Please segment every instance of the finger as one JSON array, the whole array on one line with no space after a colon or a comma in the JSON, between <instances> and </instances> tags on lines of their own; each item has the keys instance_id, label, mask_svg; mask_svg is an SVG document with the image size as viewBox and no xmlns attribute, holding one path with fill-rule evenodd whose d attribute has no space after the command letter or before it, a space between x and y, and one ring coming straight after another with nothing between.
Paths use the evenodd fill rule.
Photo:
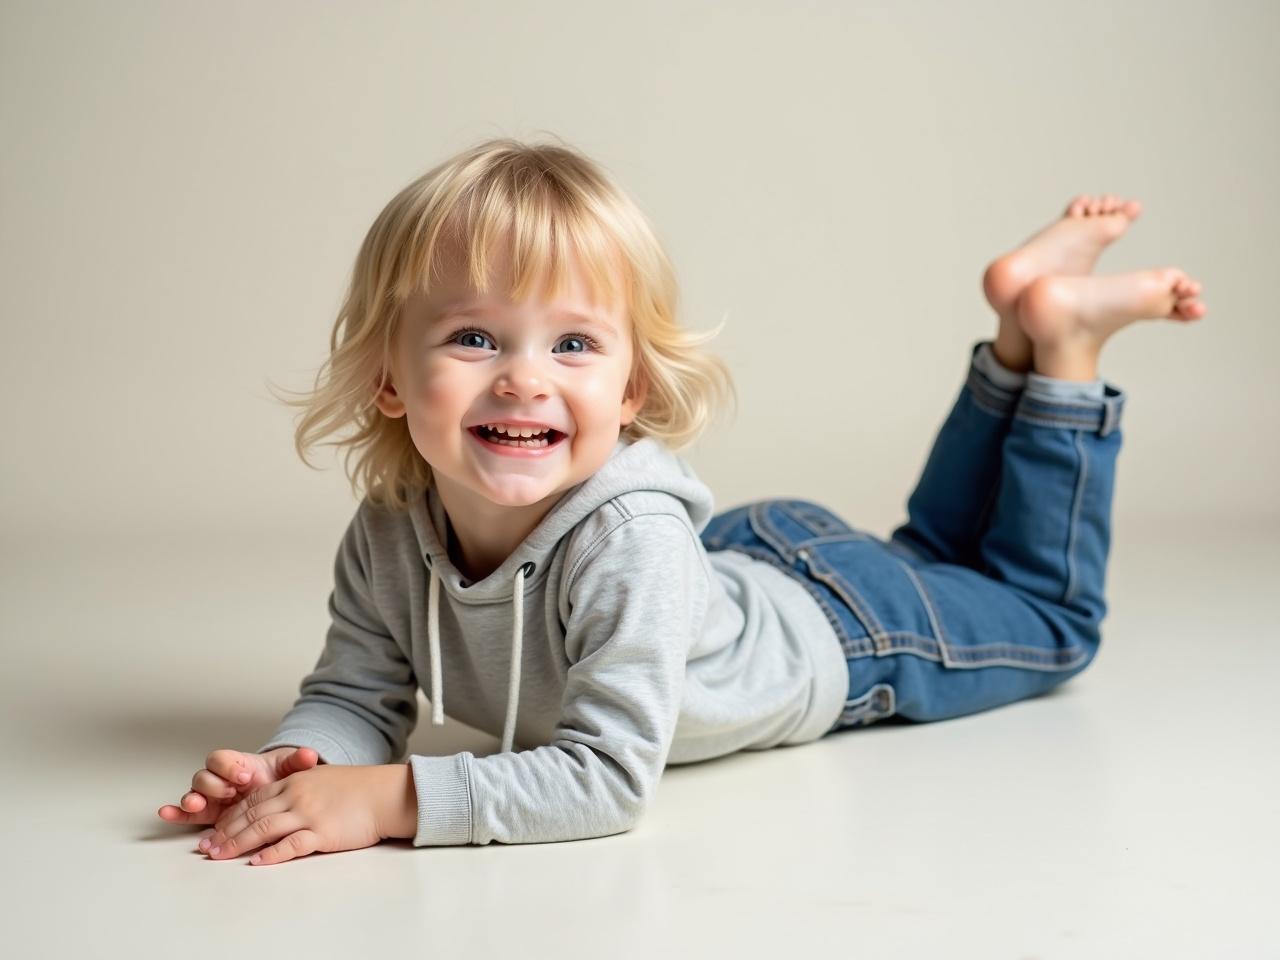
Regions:
<instances>
[{"instance_id":1,"label":"finger","mask_svg":"<svg viewBox=\"0 0 1280 960\"><path fill-rule=\"evenodd\" d=\"M279 763L279 772L282 777L297 772L314 768L318 762L318 753L312 748L299 747L292 753L285 756Z\"/></svg>"},{"instance_id":2,"label":"finger","mask_svg":"<svg viewBox=\"0 0 1280 960\"><path fill-rule=\"evenodd\" d=\"M185 811L193 813L197 813L202 812L208 808L208 798L201 793L193 790L186 793L181 797L178 806Z\"/></svg>"},{"instance_id":3,"label":"finger","mask_svg":"<svg viewBox=\"0 0 1280 960\"><path fill-rule=\"evenodd\" d=\"M228 749L219 749L210 753L206 759L206 766L209 771L221 778L228 784L239 785L247 784L251 781L253 770L242 752Z\"/></svg>"},{"instance_id":4,"label":"finger","mask_svg":"<svg viewBox=\"0 0 1280 960\"><path fill-rule=\"evenodd\" d=\"M212 859L224 859L252 851L263 845L275 842L306 825L300 815L289 808L282 800L278 806L261 809L265 804L255 808L255 818L241 829L228 831L221 840L216 832L212 838L207 853Z\"/></svg>"},{"instance_id":5,"label":"finger","mask_svg":"<svg viewBox=\"0 0 1280 960\"><path fill-rule=\"evenodd\" d=\"M265 865L277 863L308 855L319 849L319 837L313 830L302 829L288 835L278 842L257 853L249 862L253 865Z\"/></svg>"},{"instance_id":6,"label":"finger","mask_svg":"<svg viewBox=\"0 0 1280 960\"><path fill-rule=\"evenodd\" d=\"M190 813L173 804L161 805L157 812L160 817L170 823L190 823L209 822L200 818L204 816L203 812L199 813Z\"/></svg>"},{"instance_id":7,"label":"finger","mask_svg":"<svg viewBox=\"0 0 1280 960\"><path fill-rule=\"evenodd\" d=\"M160 817L168 822L176 824L199 824L204 825L213 824L217 818L221 809L220 805L212 805L198 811L188 811L177 805L171 804L164 804L156 811Z\"/></svg>"},{"instance_id":8,"label":"finger","mask_svg":"<svg viewBox=\"0 0 1280 960\"><path fill-rule=\"evenodd\" d=\"M239 792L234 785L211 771L204 769L196 773L193 777L193 790L201 794L208 800L221 800L225 801L238 796Z\"/></svg>"},{"instance_id":9,"label":"finger","mask_svg":"<svg viewBox=\"0 0 1280 960\"><path fill-rule=\"evenodd\" d=\"M226 839L246 829L253 821L270 812L287 808L288 803L284 800L275 801L283 791L285 781L277 781L264 787L256 789L225 810L214 822L215 833L211 838L211 845L219 845ZM269 807L264 805L273 804Z\"/></svg>"}]
</instances>

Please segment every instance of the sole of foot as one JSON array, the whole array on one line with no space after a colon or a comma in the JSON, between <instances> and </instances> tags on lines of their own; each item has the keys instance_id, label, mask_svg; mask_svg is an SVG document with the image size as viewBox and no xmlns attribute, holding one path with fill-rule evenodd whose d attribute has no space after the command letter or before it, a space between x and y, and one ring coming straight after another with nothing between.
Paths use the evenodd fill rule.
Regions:
<instances>
[{"instance_id":1,"label":"sole of foot","mask_svg":"<svg viewBox=\"0 0 1280 960\"><path fill-rule=\"evenodd\" d=\"M1198 298L1203 285L1178 268L1159 268L1107 276L1044 276L1031 281L1016 303L1017 322L1022 332L1039 350L1080 348L1096 352L1111 335L1133 322L1144 319L1167 319L1183 322L1197 321L1206 314L1208 308Z\"/></svg>"},{"instance_id":2,"label":"sole of foot","mask_svg":"<svg viewBox=\"0 0 1280 960\"><path fill-rule=\"evenodd\" d=\"M995 312L1002 317L1011 316L1018 298L1029 283L1043 275L1077 275L1090 273L1104 248L1120 237L1141 214L1141 202L1109 194L1099 195L1079 195L1070 202L1060 218L1030 237L1014 250L999 257L988 266L983 277L984 294Z\"/></svg>"}]
</instances>

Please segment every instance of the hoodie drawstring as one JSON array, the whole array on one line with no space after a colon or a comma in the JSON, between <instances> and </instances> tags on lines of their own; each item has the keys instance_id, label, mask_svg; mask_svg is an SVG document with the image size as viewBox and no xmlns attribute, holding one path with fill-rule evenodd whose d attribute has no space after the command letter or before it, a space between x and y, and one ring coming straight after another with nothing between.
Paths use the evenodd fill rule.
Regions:
<instances>
[{"instance_id":1,"label":"hoodie drawstring","mask_svg":"<svg viewBox=\"0 0 1280 960\"><path fill-rule=\"evenodd\" d=\"M524 582L527 573L532 574L536 568L532 561L519 566L515 574L513 597L513 628L509 677L508 701L500 752L512 752L518 708L522 646ZM428 607L428 635L431 677L432 724L439 726L444 724L438 621L439 601L439 575L434 563L430 565Z\"/></svg>"}]
</instances>

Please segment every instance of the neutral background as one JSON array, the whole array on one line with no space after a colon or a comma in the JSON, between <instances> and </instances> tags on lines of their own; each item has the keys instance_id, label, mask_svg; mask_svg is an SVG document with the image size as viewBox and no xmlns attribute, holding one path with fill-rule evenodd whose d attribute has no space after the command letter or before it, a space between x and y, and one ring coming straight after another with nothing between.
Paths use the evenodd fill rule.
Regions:
<instances>
[{"instance_id":1,"label":"neutral background","mask_svg":"<svg viewBox=\"0 0 1280 960\"><path fill-rule=\"evenodd\" d=\"M644 834L575 846L636 901L609 926L647 945L643 909L693 935L709 916L728 938L760 921L782 871L796 884L820 850L823 891L863 883L865 901L796 895L807 929L855 929L885 957L928 932L987 956L1095 955L1157 936L1142 918L1231 909L1159 944L1168 954L1224 926L1243 955L1263 956L1260 897L1232 837L1275 862L1274 796L1275 630L1270 603L1280 531L1274 271L1280 259L1280 17L1271 3L642 3L4 2L0 6L0 402L6 412L0 474L6 752L14 763L5 878L13 891L43 880L96 907L96 926L66 925L46 895L18 933L83 946L126 907L154 903L133 943L154 947L169 935L196 955L290 940L251 898L236 925L203 913L198 877L229 873L188 854L190 835L155 818L216 746L252 749L273 727L320 650L335 545L355 506L339 459L322 449L323 472L306 468L292 450L293 412L271 398L266 382L304 389L320 363L357 246L377 212L404 183L479 138L555 133L604 164L650 215L680 271L685 322L702 330L730 318L714 348L733 367L742 408L684 455L716 493L718 510L764 496L808 496L881 535L895 525L934 434L962 381L970 344L996 328L979 286L985 265L1058 215L1077 192L1139 197L1146 212L1098 264L1100 273L1178 265L1203 283L1208 316L1192 325L1153 321L1121 333L1103 355L1102 376L1129 392L1115 504L1110 651L1067 695L930 728L887 727L790 751L679 770ZM981 803L950 781L895 797L904 749L958 778L977 730L1012 752L994 770L1041 764L1065 783L1099 775L1095 753L1046 750L1027 729L1063 723L1064 708L1111 752L1100 792L1133 818L1100 833L1150 855L1113 874L1069 838L1031 865L997 827L1023 812L1031 825L1091 814L1056 788ZM311 860L347 882L390 890L388 876L446 863L528 868L530 883L561 890L589 875L572 844L538 849L425 851L409 868L396 847ZM878 802L865 822L952 825L970 846L860 847L829 815ZM488 920L530 892L510 873L499 888L486 867L448 915ZM276 871L272 905L323 900L324 881L293 872ZM360 923L406 932L426 923L413 896L403 909L368 905ZM492 749L491 737L421 729L416 750ZM1227 836L1179 861L1173 832L1212 822ZM1196 756L1241 792L1195 796ZM1065 890L1094 890L1110 877L1112 900L1056 911ZM310 948L361 952L356 927ZM747 825L687 817L731 803ZM648 835L639 871L610 857ZM1120 716L1143 719L1124 751L1113 744ZM685 829L705 840L694 861L680 860ZM180 917L208 938L179 937L164 919ZM1202 724L1226 719L1232 750ZM1210 901L1192 890L1205 876L1218 878ZM722 863L723 883L697 872ZM744 841L763 855L736 860Z\"/></svg>"}]
</instances>

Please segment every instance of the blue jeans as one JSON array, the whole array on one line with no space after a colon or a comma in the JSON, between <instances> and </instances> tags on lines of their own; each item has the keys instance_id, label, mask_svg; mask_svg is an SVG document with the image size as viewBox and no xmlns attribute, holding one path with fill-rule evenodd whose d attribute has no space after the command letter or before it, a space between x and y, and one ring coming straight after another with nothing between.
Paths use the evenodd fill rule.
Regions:
<instances>
[{"instance_id":1,"label":"blue jeans","mask_svg":"<svg viewBox=\"0 0 1280 960\"><path fill-rule=\"evenodd\" d=\"M827 508L803 499L768 499L742 505L714 516L700 534L707 550L736 550L774 565L804 585L830 619L848 662L849 692L845 707L831 730L865 725L893 715L911 721L934 721L974 713L1043 693L1086 669L1099 648L1116 458L1121 445L1120 421L1125 395L1111 384L1095 381L1089 397L1069 383L1032 375L1023 390L1002 386L975 363L982 340L973 345L966 380L938 434L907 507L908 519L885 540L853 527Z\"/></svg>"}]
</instances>

